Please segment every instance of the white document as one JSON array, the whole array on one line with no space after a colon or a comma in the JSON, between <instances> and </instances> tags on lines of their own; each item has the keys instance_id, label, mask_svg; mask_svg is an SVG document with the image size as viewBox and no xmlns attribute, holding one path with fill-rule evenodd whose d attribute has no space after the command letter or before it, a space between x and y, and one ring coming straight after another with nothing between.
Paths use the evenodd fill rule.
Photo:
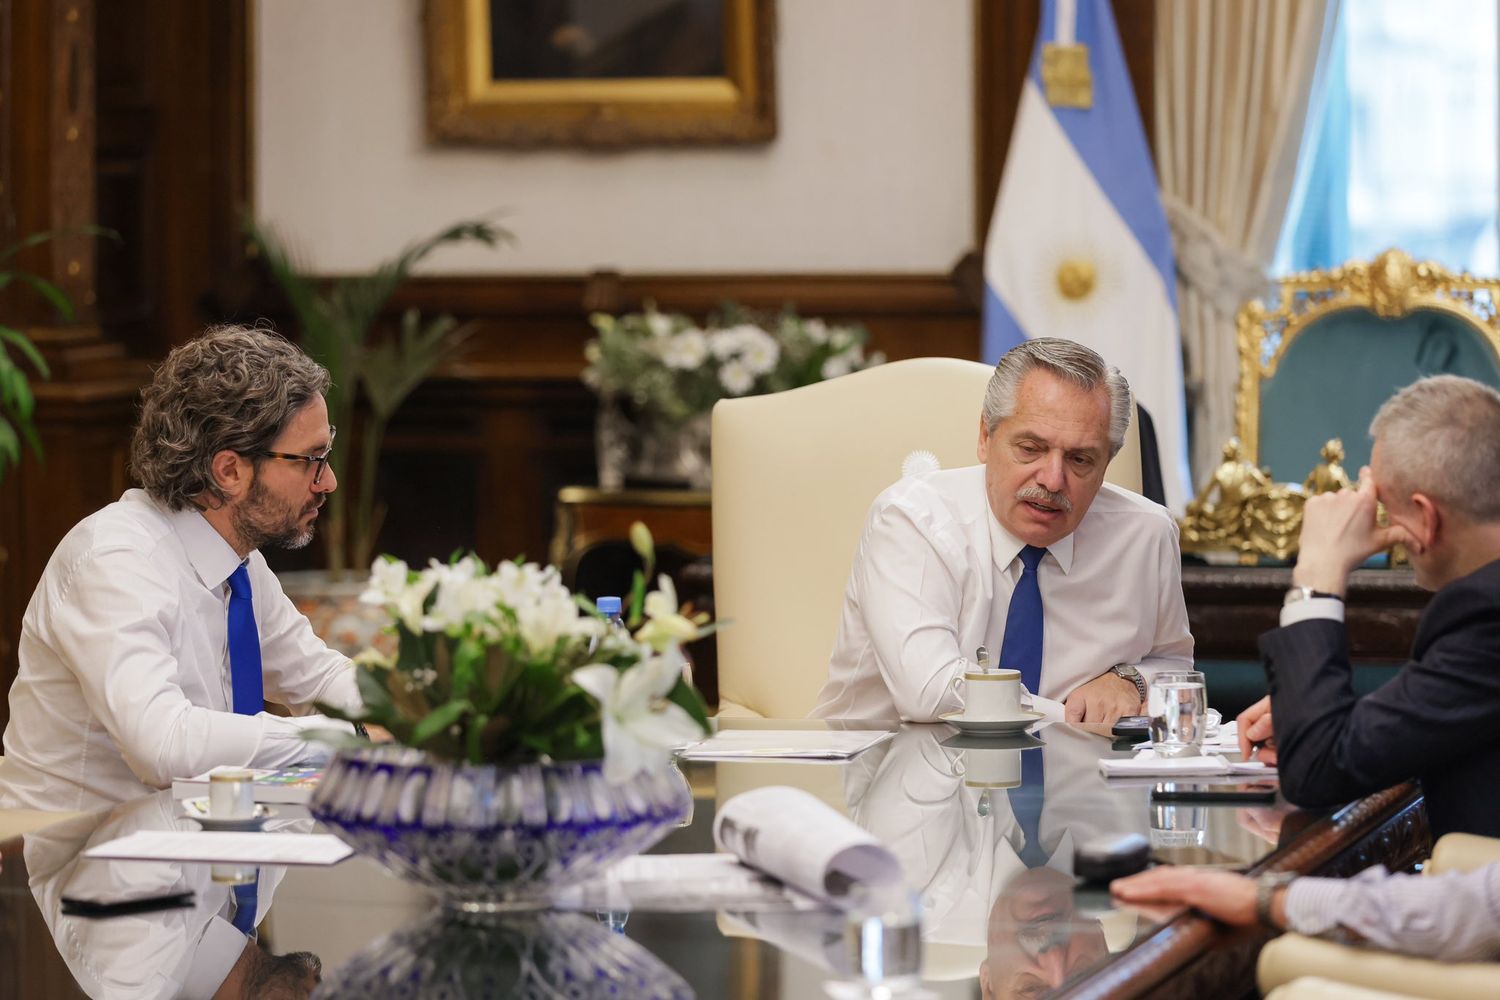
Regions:
<instances>
[{"instance_id":1,"label":"white document","mask_svg":"<svg viewBox=\"0 0 1500 1000\"><path fill-rule=\"evenodd\" d=\"M621 860L599 878L553 895L552 903L559 908L585 910L645 910L661 912L697 912L728 907L740 910L823 910L823 903L740 862L734 855L722 854L639 855Z\"/></svg>"},{"instance_id":2,"label":"white document","mask_svg":"<svg viewBox=\"0 0 1500 1000\"><path fill-rule=\"evenodd\" d=\"M352 848L334 836L326 834L280 834L228 832L168 831L139 831L85 851L85 857L116 859L221 863L329 866L342 861L353 853Z\"/></svg>"},{"instance_id":3,"label":"white document","mask_svg":"<svg viewBox=\"0 0 1500 1000\"><path fill-rule=\"evenodd\" d=\"M857 886L880 891L900 887L905 876L895 855L871 834L804 790L783 786L769 786L738 794L720 807L713 826L716 846L735 855L744 863L772 875L810 895L836 903L845 901Z\"/></svg>"},{"instance_id":4,"label":"white document","mask_svg":"<svg viewBox=\"0 0 1500 1000\"><path fill-rule=\"evenodd\" d=\"M727 729L681 751L681 757L690 760L782 759L820 761L842 761L851 759L865 750L893 737L892 731L840 730L781 730Z\"/></svg>"},{"instance_id":5,"label":"white document","mask_svg":"<svg viewBox=\"0 0 1500 1000\"><path fill-rule=\"evenodd\" d=\"M1144 749L1131 759L1100 759L1099 768L1104 777L1122 777L1218 775L1276 776L1276 769L1258 762L1230 762L1224 756L1217 754L1177 758L1160 758L1152 749Z\"/></svg>"}]
</instances>

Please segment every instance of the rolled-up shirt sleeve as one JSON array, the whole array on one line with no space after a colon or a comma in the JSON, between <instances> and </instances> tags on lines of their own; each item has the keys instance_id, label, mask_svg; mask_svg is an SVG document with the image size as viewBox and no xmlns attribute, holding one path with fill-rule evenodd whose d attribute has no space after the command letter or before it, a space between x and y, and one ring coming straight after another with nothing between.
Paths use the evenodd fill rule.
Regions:
<instances>
[{"instance_id":1,"label":"rolled-up shirt sleeve","mask_svg":"<svg viewBox=\"0 0 1500 1000\"><path fill-rule=\"evenodd\" d=\"M176 777L193 776L223 764L271 768L327 759L328 749L303 739L302 731L331 722L313 717L286 720L267 713L242 715L194 704L181 684L183 676L216 676L219 666L184 672L174 652L173 630L180 627L180 593L171 579L155 571L149 556L123 547L98 549L79 561L60 583L68 599L56 602L46 633L59 659L75 674L86 705L107 733L136 777L150 787L165 788Z\"/></svg>"},{"instance_id":2,"label":"rolled-up shirt sleeve","mask_svg":"<svg viewBox=\"0 0 1500 1000\"><path fill-rule=\"evenodd\" d=\"M863 541L864 558L858 561L855 583L864 622L883 678L902 719L917 722L935 722L941 713L962 707L952 682L968 665L960 650L958 627L964 586L952 567L963 566L963 559L941 552L941 545L908 510L889 504L871 513Z\"/></svg>"},{"instance_id":3,"label":"rolled-up shirt sleeve","mask_svg":"<svg viewBox=\"0 0 1500 1000\"><path fill-rule=\"evenodd\" d=\"M1301 878L1291 883L1284 903L1288 928L1307 935L1351 934L1379 948L1416 956L1451 961L1492 960L1500 956L1500 862L1468 872L1452 872L1434 876L1390 874L1378 865L1351 879Z\"/></svg>"}]
</instances>

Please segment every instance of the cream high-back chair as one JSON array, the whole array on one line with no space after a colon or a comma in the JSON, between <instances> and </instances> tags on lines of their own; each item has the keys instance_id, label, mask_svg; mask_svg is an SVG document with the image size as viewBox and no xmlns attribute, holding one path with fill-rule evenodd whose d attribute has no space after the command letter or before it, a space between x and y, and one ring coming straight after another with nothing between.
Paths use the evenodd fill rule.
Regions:
<instances>
[{"instance_id":1,"label":"cream high-back chair","mask_svg":"<svg viewBox=\"0 0 1500 1000\"><path fill-rule=\"evenodd\" d=\"M787 392L719 402L712 414L714 604L719 619L733 622L717 634L721 715L805 718L824 682L852 559L871 501L900 477L903 458L916 449L935 453L944 469L975 464L983 395L993 367L947 357L898 361ZM1109 481L1139 492L1142 475L1138 436L1133 420L1125 445L1106 473Z\"/></svg>"}]
</instances>

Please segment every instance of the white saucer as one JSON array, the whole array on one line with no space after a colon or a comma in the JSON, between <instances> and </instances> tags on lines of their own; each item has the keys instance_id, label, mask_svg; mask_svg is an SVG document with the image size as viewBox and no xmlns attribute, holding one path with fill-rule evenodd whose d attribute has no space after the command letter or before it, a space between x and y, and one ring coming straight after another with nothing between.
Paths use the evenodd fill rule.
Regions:
<instances>
[{"instance_id":1,"label":"white saucer","mask_svg":"<svg viewBox=\"0 0 1500 1000\"><path fill-rule=\"evenodd\" d=\"M277 815L275 810L262 803L256 805L254 815L246 818L232 819L215 819L208 816L209 799L205 797L184 799L182 803L185 817L199 824L205 831L222 832L252 832L260 830L266 822Z\"/></svg>"},{"instance_id":2,"label":"white saucer","mask_svg":"<svg viewBox=\"0 0 1500 1000\"><path fill-rule=\"evenodd\" d=\"M1045 717L1045 713L1037 711L1023 711L1020 716L1008 719L980 720L963 719L962 712L951 712L940 715L940 720L959 729L962 733L980 735L1004 735L1020 733Z\"/></svg>"}]
</instances>

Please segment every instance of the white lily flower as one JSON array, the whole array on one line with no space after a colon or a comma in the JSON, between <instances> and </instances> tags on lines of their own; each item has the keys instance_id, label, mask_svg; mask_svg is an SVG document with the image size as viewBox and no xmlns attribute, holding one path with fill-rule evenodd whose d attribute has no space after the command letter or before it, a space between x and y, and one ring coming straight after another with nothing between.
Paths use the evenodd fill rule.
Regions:
<instances>
[{"instance_id":1,"label":"white lily flower","mask_svg":"<svg viewBox=\"0 0 1500 1000\"><path fill-rule=\"evenodd\" d=\"M372 605L383 606L396 603L408 585L409 566L403 561L379 557L372 564L367 586L359 598L360 603Z\"/></svg>"},{"instance_id":2,"label":"white lily flower","mask_svg":"<svg viewBox=\"0 0 1500 1000\"><path fill-rule=\"evenodd\" d=\"M648 620L636 633L636 639L660 652L676 644L697 638L698 626L680 612L674 585L667 575L663 574L658 577L657 590L646 595L643 610Z\"/></svg>"},{"instance_id":3,"label":"white lily flower","mask_svg":"<svg viewBox=\"0 0 1500 1000\"><path fill-rule=\"evenodd\" d=\"M697 722L681 707L665 699L681 675L684 663L680 650L673 646L661 655L649 658L623 671L607 665L595 664L576 669L571 679L601 705L602 736L605 753L604 774L607 781L616 784L627 780L643 769L663 762L671 749L700 737L702 732Z\"/></svg>"}]
</instances>

